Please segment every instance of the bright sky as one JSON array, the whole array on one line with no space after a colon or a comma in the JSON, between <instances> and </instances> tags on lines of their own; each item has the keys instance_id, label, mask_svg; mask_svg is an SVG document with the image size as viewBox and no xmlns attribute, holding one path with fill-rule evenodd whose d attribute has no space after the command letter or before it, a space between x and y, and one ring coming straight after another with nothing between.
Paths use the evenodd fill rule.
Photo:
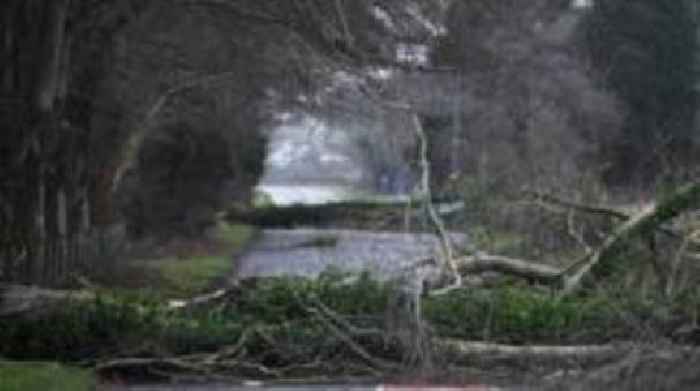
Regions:
<instances>
[{"instance_id":1,"label":"bright sky","mask_svg":"<svg viewBox=\"0 0 700 391\"><path fill-rule=\"evenodd\" d=\"M573 2L573 6L576 8L584 8L589 7L593 5L593 0L574 0Z\"/></svg>"}]
</instances>

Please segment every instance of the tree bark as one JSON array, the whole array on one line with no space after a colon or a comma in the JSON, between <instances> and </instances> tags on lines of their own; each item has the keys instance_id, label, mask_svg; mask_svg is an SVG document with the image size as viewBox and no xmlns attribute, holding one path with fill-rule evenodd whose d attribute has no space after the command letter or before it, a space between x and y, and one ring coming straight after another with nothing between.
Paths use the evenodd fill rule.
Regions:
<instances>
[{"instance_id":1,"label":"tree bark","mask_svg":"<svg viewBox=\"0 0 700 391\"><path fill-rule=\"evenodd\" d=\"M30 269L27 277L32 278L36 281L43 281L44 264L46 260L47 246L46 211L46 188L45 179L42 168L39 168L37 183L35 222L35 247L32 256L27 265Z\"/></svg>"}]
</instances>

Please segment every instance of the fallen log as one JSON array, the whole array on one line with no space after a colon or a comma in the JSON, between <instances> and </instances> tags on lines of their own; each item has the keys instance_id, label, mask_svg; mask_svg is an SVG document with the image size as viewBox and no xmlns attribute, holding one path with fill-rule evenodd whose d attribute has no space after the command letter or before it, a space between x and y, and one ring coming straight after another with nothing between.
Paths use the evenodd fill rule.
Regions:
<instances>
[{"instance_id":1,"label":"fallen log","mask_svg":"<svg viewBox=\"0 0 700 391\"><path fill-rule=\"evenodd\" d=\"M602 359L625 354L633 348L628 346L618 345L576 345L572 346L562 345L509 345L493 343L452 339L437 339L435 342L438 347L460 358L502 358L525 359L531 357L550 359L575 358Z\"/></svg>"},{"instance_id":2,"label":"fallen log","mask_svg":"<svg viewBox=\"0 0 700 391\"><path fill-rule=\"evenodd\" d=\"M54 290L41 288L36 286L28 285L0 284L0 317L10 317L40 314L68 301L83 301L94 300L96 296L93 292L80 290Z\"/></svg>"},{"instance_id":3,"label":"fallen log","mask_svg":"<svg viewBox=\"0 0 700 391\"><path fill-rule=\"evenodd\" d=\"M563 270L552 266L525 260L502 256L480 253L476 255L458 258L456 262L461 273L465 274L469 274L491 272L496 272L534 280L547 284L554 283L560 280Z\"/></svg>"},{"instance_id":4,"label":"fallen log","mask_svg":"<svg viewBox=\"0 0 700 391\"><path fill-rule=\"evenodd\" d=\"M629 219L630 217L627 213L607 206L586 204L564 199L551 194L539 191L524 191L525 196L532 197L536 201L561 207L567 209L571 209L582 213L605 216L625 221Z\"/></svg>"}]
</instances>

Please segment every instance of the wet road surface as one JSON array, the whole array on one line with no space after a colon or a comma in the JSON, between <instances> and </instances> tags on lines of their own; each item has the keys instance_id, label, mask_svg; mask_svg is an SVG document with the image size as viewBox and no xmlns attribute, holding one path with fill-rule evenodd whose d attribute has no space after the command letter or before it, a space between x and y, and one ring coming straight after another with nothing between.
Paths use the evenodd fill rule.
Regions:
<instances>
[{"instance_id":1,"label":"wet road surface","mask_svg":"<svg viewBox=\"0 0 700 391\"><path fill-rule=\"evenodd\" d=\"M367 270L378 279L386 279L396 275L400 270L440 252L439 243L435 235L429 234L398 233L354 230L304 229L272 229L263 231L261 237L237 262L238 278L258 276L281 276L285 275L315 277L329 267L336 268L346 272L357 273ZM458 248L466 244L466 236L461 234L452 234L452 241Z\"/></svg>"}]
</instances>

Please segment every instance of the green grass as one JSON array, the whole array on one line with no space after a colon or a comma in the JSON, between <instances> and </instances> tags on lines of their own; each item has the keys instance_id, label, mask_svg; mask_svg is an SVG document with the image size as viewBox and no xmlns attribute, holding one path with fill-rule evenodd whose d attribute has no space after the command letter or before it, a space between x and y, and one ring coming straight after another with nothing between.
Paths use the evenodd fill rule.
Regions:
<instances>
[{"instance_id":1,"label":"green grass","mask_svg":"<svg viewBox=\"0 0 700 391\"><path fill-rule=\"evenodd\" d=\"M94 390L96 386L96 380L94 375L91 371L77 368L68 367L55 363L27 362L12 362L0 361L0 391L83 391Z\"/></svg>"},{"instance_id":2,"label":"green grass","mask_svg":"<svg viewBox=\"0 0 700 391\"><path fill-rule=\"evenodd\" d=\"M149 272L156 275L158 283L154 286L149 287L149 291L159 296L190 297L204 291L219 279L232 272L234 254L241 251L248 242L254 237L255 231L253 227L245 225L237 225L220 222L213 234L215 241L220 244L206 254L198 254L180 257L174 255L158 259L132 261L130 266L144 268Z\"/></svg>"},{"instance_id":3,"label":"green grass","mask_svg":"<svg viewBox=\"0 0 700 391\"><path fill-rule=\"evenodd\" d=\"M162 285L160 288L164 294L180 297L189 297L201 292L209 286L218 278L225 275L232 270L232 262L230 258L225 256L197 256L183 259L167 258L149 262L148 267L156 269L162 280Z\"/></svg>"},{"instance_id":4,"label":"green grass","mask_svg":"<svg viewBox=\"0 0 700 391\"><path fill-rule=\"evenodd\" d=\"M229 250L237 251L243 248L252 238L254 234L254 228L248 225L238 224L230 224L222 221L218 223L217 229L214 234L216 238L220 240L228 246L230 246Z\"/></svg>"}]
</instances>

